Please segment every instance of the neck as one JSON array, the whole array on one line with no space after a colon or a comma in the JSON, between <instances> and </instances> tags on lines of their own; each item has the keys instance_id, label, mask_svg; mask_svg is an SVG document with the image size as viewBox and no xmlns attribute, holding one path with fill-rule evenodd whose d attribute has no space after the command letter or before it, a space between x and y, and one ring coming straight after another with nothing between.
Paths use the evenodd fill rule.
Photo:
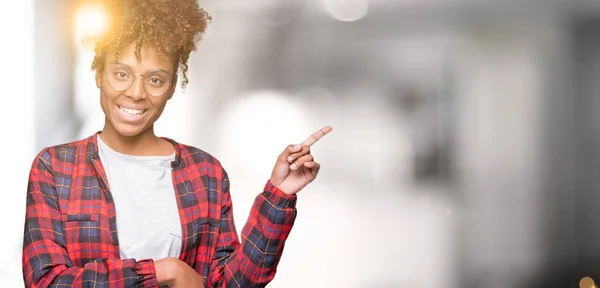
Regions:
<instances>
[{"instance_id":1,"label":"neck","mask_svg":"<svg viewBox=\"0 0 600 288\"><path fill-rule=\"evenodd\" d=\"M130 136L126 136L119 134L109 122L105 120L105 124L100 136L103 142L116 151L123 154L138 156L149 156L161 154L161 146L162 139L158 137L154 134L153 125L138 135Z\"/></svg>"}]
</instances>

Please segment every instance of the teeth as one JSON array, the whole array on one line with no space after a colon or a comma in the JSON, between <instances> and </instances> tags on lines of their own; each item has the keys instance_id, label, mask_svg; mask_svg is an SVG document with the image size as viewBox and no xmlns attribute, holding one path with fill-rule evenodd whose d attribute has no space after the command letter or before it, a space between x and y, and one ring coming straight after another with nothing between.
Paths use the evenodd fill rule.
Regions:
<instances>
[{"instance_id":1,"label":"teeth","mask_svg":"<svg viewBox=\"0 0 600 288\"><path fill-rule=\"evenodd\" d=\"M132 115L132 116L139 115L143 113L143 110L138 110L125 108L123 107L119 107L119 109L127 114Z\"/></svg>"}]
</instances>

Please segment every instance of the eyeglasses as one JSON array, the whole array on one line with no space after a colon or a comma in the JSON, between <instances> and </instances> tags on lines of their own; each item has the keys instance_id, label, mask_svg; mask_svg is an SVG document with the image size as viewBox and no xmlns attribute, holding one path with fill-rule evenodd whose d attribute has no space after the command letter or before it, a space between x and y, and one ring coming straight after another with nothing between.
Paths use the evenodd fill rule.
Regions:
<instances>
[{"instance_id":1,"label":"eyeglasses","mask_svg":"<svg viewBox=\"0 0 600 288\"><path fill-rule=\"evenodd\" d=\"M128 66L117 64L110 64L106 66L105 72L109 84L115 91L124 91L130 88L136 82L136 75L142 78L144 88L147 93L153 96L161 96L166 92L170 86L172 77L171 75L163 70L154 70L144 74L134 73L131 70Z\"/></svg>"}]
</instances>

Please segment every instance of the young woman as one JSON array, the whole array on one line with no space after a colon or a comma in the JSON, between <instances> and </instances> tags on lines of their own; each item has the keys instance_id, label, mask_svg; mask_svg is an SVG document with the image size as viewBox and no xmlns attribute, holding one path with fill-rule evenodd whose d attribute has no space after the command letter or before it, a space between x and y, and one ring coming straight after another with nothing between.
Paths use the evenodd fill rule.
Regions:
<instances>
[{"instance_id":1,"label":"young woman","mask_svg":"<svg viewBox=\"0 0 600 288\"><path fill-rule=\"evenodd\" d=\"M262 192L256 197L240 241L234 225L228 175L216 158L197 148L181 144L171 139L156 136L153 127L175 90L179 69L183 78L182 85L186 84L187 61L210 20L208 14L193 0L113 0L106 3L112 17L110 29L95 41L95 56L92 66L96 73L96 84L100 91L100 104L105 114L105 124L102 130L85 139L43 149L36 157L31 168L28 186L22 263L25 287L263 287L273 279L284 245L295 219L296 194L315 179L320 167L310 152L310 146L332 129L328 125L299 144L286 147L276 161L273 171Z\"/></svg>"}]
</instances>

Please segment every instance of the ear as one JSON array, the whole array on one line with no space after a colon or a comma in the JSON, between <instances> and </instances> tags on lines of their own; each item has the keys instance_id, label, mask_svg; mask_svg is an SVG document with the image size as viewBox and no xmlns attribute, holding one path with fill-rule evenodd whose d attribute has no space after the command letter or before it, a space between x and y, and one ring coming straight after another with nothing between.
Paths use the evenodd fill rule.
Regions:
<instances>
[{"instance_id":1,"label":"ear","mask_svg":"<svg viewBox=\"0 0 600 288\"><path fill-rule=\"evenodd\" d=\"M170 100L174 94L177 85L178 75L179 74L175 74L172 81L171 85L170 85L167 99Z\"/></svg>"},{"instance_id":2,"label":"ear","mask_svg":"<svg viewBox=\"0 0 600 288\"><path fill-rule=\"evenodd\" d=\"M95 79L96 85L98 89L100 89L102 85L101 86L102 82L102 72L97 69L96 68Z\"/></svg>"}]
</instances>

